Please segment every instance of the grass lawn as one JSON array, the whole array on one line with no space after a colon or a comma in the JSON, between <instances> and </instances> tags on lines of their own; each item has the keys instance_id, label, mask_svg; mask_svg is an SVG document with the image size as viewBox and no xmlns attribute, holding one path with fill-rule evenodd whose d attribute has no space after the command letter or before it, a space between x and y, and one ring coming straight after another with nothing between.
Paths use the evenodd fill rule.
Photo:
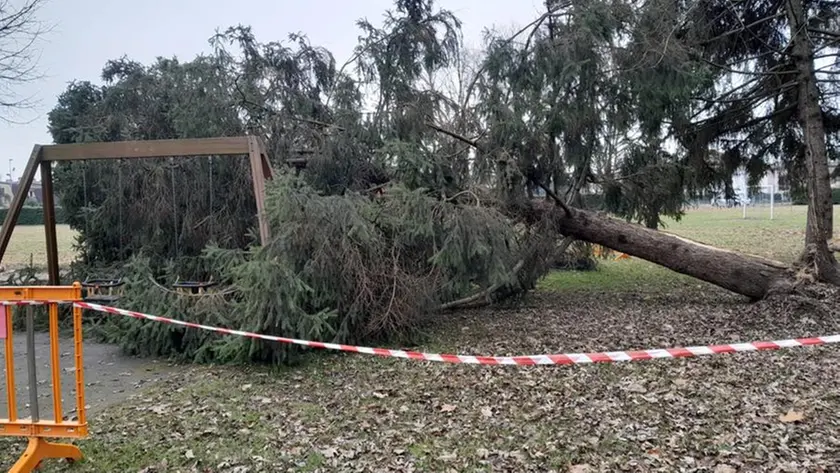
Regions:
<instances>
[{"instance_id":1,"label":"grass lawn","mask_svg":"<svg viewBox=\"0 0 840 473\"><path fill-rule=\"evenodd\" d=\"M3 259L2 263L9 270L20 269L27 266L31 263L37 268L46 268L46 243L44 227L39 225L30 226L16 226ZM57 225L57 241L59 252L59 262L62 267L66 267L74 258L75 254L73 250L76 233L67 225Z\"/></svg>"},{"instance_id":2,"label":"grass lawn","mask_svg":"<svg viewBox=\"0 0 840 473\"><path fill-rule=\"evenodd\" d=\"M91 417L92 436L80 443L86 459L70 467L59 462L47 462L45 471L122 472L428 471L439 472L519 471L562 472L638 471L730 473L740 471L840 471L840 395L840 353L834 347L810 347L768 352L604 365L529 367L449 365L357 355L317 355L300 367L182 366L170 377ZM823 335L840 333L840 313L836 304L820 311L792 300L771 300L748 305L742 298L641 261L635 259L603 263L598 272L561 272L546 277L539 290L516 308L497 308L449 314L428 326L428 341L416 350L450 353L508 355L653 348ZM794 259L804 237L805 208L777 208L776 219L758 218L758 209L750 209L750 219L742 220L740 210L704 209L691 211L682 222L670 224L667 230L711 244L789 261ZM24 443L0 441L0 469L12 461Z\"/></svg>"}]
</instances>

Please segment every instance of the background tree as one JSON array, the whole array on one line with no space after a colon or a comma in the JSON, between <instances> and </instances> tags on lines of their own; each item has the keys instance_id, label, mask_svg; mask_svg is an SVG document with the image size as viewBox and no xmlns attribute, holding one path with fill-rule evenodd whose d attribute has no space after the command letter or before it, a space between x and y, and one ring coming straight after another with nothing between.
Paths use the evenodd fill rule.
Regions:
<instances>
[{"instance_id":1,"label":"background tree","mask_svg":"<svg viewBox=\"0 0 840 473\"><path fill-rule=\"evenodd\" d=\"M30 99L20 97L16 89L21 85L40 78L37 70L38 51L35 44L49 29L37 17L37 13L47 0L26 0L22 2L13 2L9 0L0 0L0 107L3 119L7 119L12 112L31 105Z\"/></svg>"},{"instance_id":2,"label":"background tree","mask_svg":"<svg viewBox=\"0 0 840 473\"><path fill-rule=\"evenodd\" d=\"M723 166L729 170L742 166L749 171L752 181L756 182L770 167L778 162L798 178L793 183L807 190L809 211L805 251L801 262L819 279L837 284L840 280L836 262L826 243L832 237L833 217L828 159L837 158L838 150L826 147L835 141L827 138L837 133L835 113L830 106L831 98L819 87L832 81L817 73L814 60L837 57L839 3L834 1L791 1L775 0L739 3L709 0L694 4L675 25L673 36L686 50L690 59L704 63L713 80L697 94L691 116L675 117L675 135L688 150L691 160L709 165L710 150L717 147L722 153Z\"/></svg>"},{"instance_id":3,"label":"background tree","mask_svg":"<svg viewBox=\"0 0 840 473\"><path fill-rule=\"evenodd\" d=\"M79 231L79 241L85 264L107 266L143 251L160 264L169 260L175 261L184 277L202 277L203 270L195 264L196 258L209 242L232 247L243 247L250 241L249 232L255 221L242 216L256 213L249 184L250 174L246 159L212 158L207 159L101 162L79 162L58 166L55 173L56 187L71 227ZM243 134L244 128L227 90L227 83L219 72L215 58L200 57L188 64L162 58L148 68L127 59L110 61L103 70L104 85L99 87L85 81L71 84L49 116L50 130L56 143L233 136Z\"/></svg>"}]
</instances>

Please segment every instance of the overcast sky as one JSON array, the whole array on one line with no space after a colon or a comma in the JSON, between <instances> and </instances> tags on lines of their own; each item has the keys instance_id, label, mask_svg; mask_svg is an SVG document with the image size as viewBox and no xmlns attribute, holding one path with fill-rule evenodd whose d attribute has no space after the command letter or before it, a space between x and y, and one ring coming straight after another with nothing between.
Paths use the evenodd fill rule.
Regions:
<instances>
[{"instance_id":1,"label":"overcast sky","mask_svg":"<svg viewBox=\"0 0 840 473\"><path fill-rule=\"evenodd\" d=\"M9 171L9 158L15 168L14 177L19 178L34 143L47 144L53 142L47 131L46 115L71 80L88 80L97 82L105 61L123 56L148 64L159 56L188 60L200 53L209 51L207 40L217 30L238 24L251 25L259 41L283 40L289 32L305 32L313 44L327 47L341 64L349 57L359 34L354 22L363 16L379 25L384 11L392 7L393 0L86 0L49 0L37 16L54 28L38 45L40 52L39 70L46 77L18 89L19 95L38 100L35 108L21 113L13 118L26 124L0 123L0 141L5 159L0 159L0 173L4 178ZM465 43L473 48L481 45L483 28L496 26L505 30L515 26L523 26L538 16L544 0L438 0L438 5L454 12L462 20Z\"/></svg>"}]
</instances>

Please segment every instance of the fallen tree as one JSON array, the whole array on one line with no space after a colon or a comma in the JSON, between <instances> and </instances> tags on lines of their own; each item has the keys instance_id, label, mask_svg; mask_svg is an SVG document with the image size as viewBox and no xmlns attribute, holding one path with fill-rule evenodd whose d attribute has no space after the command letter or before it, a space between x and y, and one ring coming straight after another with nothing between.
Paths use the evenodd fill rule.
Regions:
<instances>
[{"instance_id":1,"label":"fallen tree","mask_svg":"<svg viewBox=\"0 0 840 473\"><path fill-rule=\"evenodd\" d=\"M613 218L601 213L572 208L568 211L554 211L556 228L562 234L610 248L643 259L749 297L753 299L761 299L774 292L789 290L792 286L793 269L783 263L759 257L713 247L684 238Z\"/></svg>"},{"instance_id":2,"label":"fallen tree","mask_svg":"<svg viewBox=\"0 0 840 473\"><path fill-rule=\"evenodd\" d=\"M495 35L489 43L479 71L462 98L459 120L438 118L430 128L476 148L476 167L485 170L512 212L529 213L527 202L538 185L557 205L556 232L561 235L603 245L756 299L794 286L796 272L822 283L840 285L840 268L828 245L832 226L828 157L837 154L836 140L827 139L837 132L837 113L826 101L826 68L816 68L814 61L836 46L836 35L830 34L837 17L830 5L797 1L738 5L712 0L702 9L667 2L617 3L546 1L544 15L511 36ZM747 172L750 185L756 185L771 166L782 167L791 186L807 189L809 210L804 254L793 267L703 245L627 223L634 220L655 229L665 217L680 218L686 201L707 192L734 194L732 174L741 168ZM600 206L623 221L580 209L592 208L574 195L583 185L597 187L604 198ZM658 54L651 54L649 44L663 45ZM678 145L667 146L665 137Z\"/></svg>"},{"instance_id":3,"label":"fallen tree","mask_svg":"<svg viewBox=\"0 0 840 473\"><path fill-rule=\"evenodd\" d=\"M562 200L548 187L533 178L532 183L541 187L555 204L550 210L556 231L566 237L597 244L634 256L713 284L755 300L763 299L772 293L789 291L793 288L794 268L783 263L760 257L717 248L611 217L606 214L575 208ZM434 124L427 124L430 128L475 147L479 152L486 153L491 152L483 143L465 137ZM538 205L518 205L518 211L530 214L525 218L533 223L545 217Z\"/></svg>"}]
</instances>

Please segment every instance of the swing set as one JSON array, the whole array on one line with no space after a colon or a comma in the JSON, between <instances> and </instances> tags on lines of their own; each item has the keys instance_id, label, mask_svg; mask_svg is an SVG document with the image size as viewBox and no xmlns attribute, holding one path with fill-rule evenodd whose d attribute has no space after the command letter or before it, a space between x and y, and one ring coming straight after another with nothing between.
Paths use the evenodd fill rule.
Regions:
<instances>
[{"instance_id":1,"label":"swing set","mask_svg":"<svg viewBox=\"0 0 840 473\"><path fill-rule=\"evenodd\" d=\"M237 137L106 142L48 145L35 145L21 179L21 184L14 196L0 231L0 263L5 254L13 231L36 172L40 168L42 185L48 276L50 285L60 285L60 277L56 231L56 220L52 172L52 162L165 158L170 158L173 193L175 189L174 159L207 156L211 161L210 179L212 179L212 156L238 156L247 155L249 158L258 219L261 244L266 244L270 236L268 224L265 215L265 181L273 175L263 140L255 136L239 136ZM124 283L121 278L91 276L81 283L86 293L85 300L109 304L118 301L120 289ZM179 281L171 285L178 293L203 294L218 283L211 281ZM122 209L120 208L120 226L122 221ZM118 169L118 180L123 176ZM210 185L212 195L212 180Z\"/></svg>"}]
</instances>

